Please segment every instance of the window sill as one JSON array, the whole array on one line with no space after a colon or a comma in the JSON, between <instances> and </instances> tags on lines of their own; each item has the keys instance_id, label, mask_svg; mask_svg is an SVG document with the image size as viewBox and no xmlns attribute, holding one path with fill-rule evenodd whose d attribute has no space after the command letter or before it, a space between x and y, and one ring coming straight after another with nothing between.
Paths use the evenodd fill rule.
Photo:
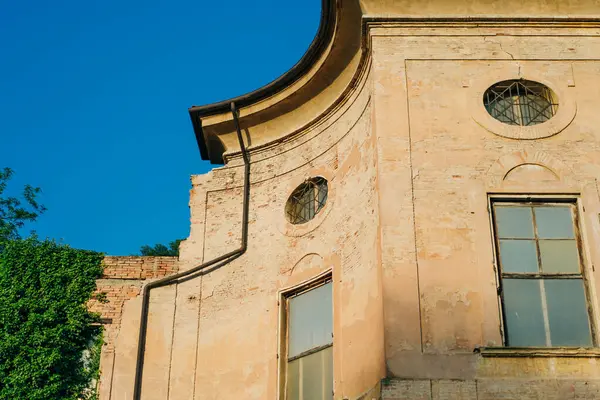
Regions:
<instances>
[{"instance_id":1,"label":"window sill","mask_svg":"<svg viewBox=\"0 0 600 400\"><path fill-rule=\"evenodd\" d=\"M563 347L555 347L551 348L539 347L483 347L479 348L475 348L473 352L481 354L484 357L555 357L600 358L600 348Z\"/></svg>"}]
</instances>

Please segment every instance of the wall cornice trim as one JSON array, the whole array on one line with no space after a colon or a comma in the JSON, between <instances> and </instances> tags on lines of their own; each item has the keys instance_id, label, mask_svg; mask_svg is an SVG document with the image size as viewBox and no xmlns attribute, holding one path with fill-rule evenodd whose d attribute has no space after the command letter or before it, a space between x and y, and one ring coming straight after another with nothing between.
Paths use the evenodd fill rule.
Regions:
<instances>
[{"instance_id":1,"label":"wall cornice trim","mask_svg":"<svg viewBox=\"0 0 600 400\"><path fill-rule=\"evenodd\" d=\"M324 53L333 37L337 19L336 0L322 0L322 9L319 27L316 35L311 44L301 59L289 70L274 81L252 92L227 100L202 106L193 106L188 109L201 155L202 159L218 163L222 155L211 155L202 129L201 118L212 115L228 112L232 101L239 108L245 107L267 98L291 85L310 70L313 65Z\"/></svg>"}]
</instances>

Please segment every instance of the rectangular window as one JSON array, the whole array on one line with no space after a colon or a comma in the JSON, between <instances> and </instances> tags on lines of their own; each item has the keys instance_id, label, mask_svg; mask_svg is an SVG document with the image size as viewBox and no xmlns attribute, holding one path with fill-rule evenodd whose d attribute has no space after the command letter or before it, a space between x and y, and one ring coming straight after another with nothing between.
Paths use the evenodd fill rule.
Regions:
<instances>
[{"instance_id":1,"label":"rectangular window","mask_svg":"<svg viewBox=\"0 0 600 400\"><path fill-rule=\"evenodd\" d=\"M503 308L505 340L507 347L542 347L573 346L592 347L593 343L581 252L581 240L577 223L577 211L574 203L548 202L521 202L493 201L493 212L496 245L500 275L500 294Z\"/></svg>"},{"instance_id":2,"label":"rectangular window","mask_svg":"<svg viewBox=\"0 0 600 400\"><path fill-rule=\"evenodd\" d=\"M286 386L286 400L324 400L333 398L333 322L332 299L332 283L330 281L295 293L286 298L287 330L287 363Z\"/></svg>"}]
</instances>

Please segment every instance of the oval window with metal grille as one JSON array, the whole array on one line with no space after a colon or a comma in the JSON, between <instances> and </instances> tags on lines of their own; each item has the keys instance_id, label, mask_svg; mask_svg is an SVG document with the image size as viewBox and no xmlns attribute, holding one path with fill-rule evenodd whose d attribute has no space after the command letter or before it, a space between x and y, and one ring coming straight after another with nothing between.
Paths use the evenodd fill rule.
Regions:
<instances>
[{"instance_id":1,"label":"oval window with metal grille","mask_svg":"<svg viewBox=\"0 0 600 400\"><path fill-rule=\"evenodd\" d=\"M497 120L510 125L525 126L530 126L542 123L550 119L556 114L558 107L556 96L552 90L541 83L520 79L518 80L508 80L497 83L485 91L483 100L485 107L489 114Z\"/></svg>"},{"instance_id":2,"label":"oval window with metal grille","mask_svg":"<svg viewBox=\"0 0 600 400\"><path fill-rule=\"evenodd\" d=\"M325 205L327 200L328 190L327 179L320 177L316 177L308 179L294 190L288 199L285 209L287 220L293 224L303 224L313 219Z\"/></svg>"}]
</instances>

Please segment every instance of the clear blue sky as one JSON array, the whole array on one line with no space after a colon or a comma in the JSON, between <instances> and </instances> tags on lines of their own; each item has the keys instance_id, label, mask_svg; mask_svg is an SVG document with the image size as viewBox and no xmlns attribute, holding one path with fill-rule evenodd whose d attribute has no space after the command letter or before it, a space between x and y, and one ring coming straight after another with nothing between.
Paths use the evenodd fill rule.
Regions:
<instances>
[{"instance_id":1,"label":"clear blue sky","mask_svg":"<svg viewBox=\"0 0 600 400\"><path fill-rule=\"evenodd\" d=\"M126 0L82 1L0 0L0 168L7 166L14 169L13 189L28 183L43 188L42 201L49 210L32 227L40 236L58 239L75 247L95 250L115 255L133 254L144 244L165 243L188 235L190 175L205 173L213 167L200 158L187 110L188 106L207 104L249 92L275 79L296 63L308 47L319 26L320 0L296 2L277 0L186 1Z\"/></svg>"}]
</instances>

